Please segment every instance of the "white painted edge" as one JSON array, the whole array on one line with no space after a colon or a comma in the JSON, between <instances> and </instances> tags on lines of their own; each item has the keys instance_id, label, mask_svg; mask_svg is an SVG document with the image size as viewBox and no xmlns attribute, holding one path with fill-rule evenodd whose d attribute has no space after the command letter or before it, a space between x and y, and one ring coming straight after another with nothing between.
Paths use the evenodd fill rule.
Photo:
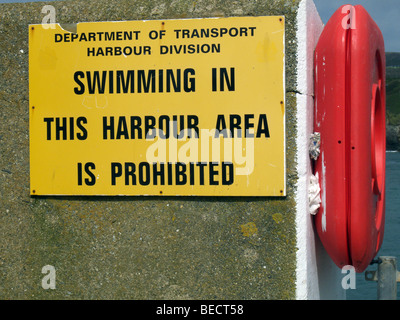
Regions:
<instances>
[{"instance_id":1,"label":"white painted edge","mask_svg":"<svg viewBox=\"0 0 400 320\"><path fill-rule=\"evenodd\" d=\"M313 131L313 117L314 101L313 97L314 89L313 80L314 50L320 35L323 29L323 25L314 3L312 0L302 0L299 5L297 16L297 32L296 36L297 44L297 92L296 96L297 104L297 136L296 140L297 146L297 167L298 179L296 191L296 233L297 237L296 288L296 299L301 300L309 300L320 299L316 253L312 217L309 213L309 196L308 192L310 179L312 174L311 169L311 161L309 155L309 140L310 136Z\"/></svg>"}]
</instances>

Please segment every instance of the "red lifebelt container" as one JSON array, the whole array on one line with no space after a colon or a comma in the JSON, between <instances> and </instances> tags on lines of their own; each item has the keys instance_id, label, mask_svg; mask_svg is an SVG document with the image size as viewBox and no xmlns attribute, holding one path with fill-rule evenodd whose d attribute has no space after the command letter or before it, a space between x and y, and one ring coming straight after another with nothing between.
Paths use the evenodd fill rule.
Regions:
<instances>
[{"instance_id":1,"label":"red lifebelt container","mask_svg":"<svg viewBox=\"0 0 400 320\"><path fill-rule=\"evenodd\" d=\"M385 118L385 54L383 37L378 27L364 8L360 5L352 6L347 5L339 8L327 23L321 35L315 51L315 98L314 131L320 133L321 139L320 157L314 162L314 174L318 173L321 190L321 206L315 217L315 226L322 243L328 253L337 266L352 265L358 273L364 271L376 255L382 244L384 230L385 208L385 167L386 145Z\"/></svg>"}]
</instances>

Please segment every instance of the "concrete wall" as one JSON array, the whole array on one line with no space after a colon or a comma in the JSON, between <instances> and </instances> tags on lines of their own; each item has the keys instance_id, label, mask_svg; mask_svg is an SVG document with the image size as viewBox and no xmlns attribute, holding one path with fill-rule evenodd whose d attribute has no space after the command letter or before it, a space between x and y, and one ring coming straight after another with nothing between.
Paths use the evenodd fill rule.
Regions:
<instances>
[{"instance_id":1,"label":"concrete wall","mask_svg":"<svg viewBox=\"0 0 400 320\"><path fill-rule=\"evenodd\" d=\"M56 9L56 22L61 24L91 21L106 21L227 16L286 15L286 134L287 194L286 198L216 197L29 197L28 25L40 23L45 15L40 12L45 3L0 4L0 267L0 299L303 299L323 298L324 286L321 281L328 279L338 270L330 271L319 278L316 272L318 256L324 257L324 253L316 254L314 238L310 217L304 212L306 189L309 175L309 163L304 152L299 160L298 147L306 142L309 121L299 130L299 122L312 105L312 92L300 91L298 69L300 59L308 59L313 48L309 46L299 59L298 42L301 37L297 27L310 21L298 19L299 6L303 13L314 7L311 1L281 0L247 1L207 0L199 1L175 0L97 0L93 1L64 1L50 2ZM42 268L47 264L56 268L56 290L42 289ZM317 24L313 31L313 42L317 39L321 26L320 21L311 20ZM309 62L301 72L311 72ZM325 257L321 261L329 264L329 258Z\"/></svg>"}]
</instances>

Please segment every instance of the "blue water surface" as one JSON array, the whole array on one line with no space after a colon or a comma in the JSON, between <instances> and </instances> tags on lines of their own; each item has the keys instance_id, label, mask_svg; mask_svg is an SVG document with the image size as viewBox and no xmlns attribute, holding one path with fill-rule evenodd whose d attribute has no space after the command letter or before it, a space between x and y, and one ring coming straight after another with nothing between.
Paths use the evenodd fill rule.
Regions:
<instances>
[{"instance_id":1,"label":"blue water surface","mask_svg":"<svg viewBox=\"0 0 400 320\"><path fill-rule=\"evenodd\" d=\"M397 258L397 269L400 270L400 152L386 152L386 220L383 244L377 256L393 256ZM356 278L356 290L348 289L346 293L348 300L377 300L377 283L366 281L365 278L364 273L359 273ZM400 300L400 283L397 284L397 299ZM378 265L372 265L366 269L369 270L376 270Z\"/></svg>"}]
</instances>

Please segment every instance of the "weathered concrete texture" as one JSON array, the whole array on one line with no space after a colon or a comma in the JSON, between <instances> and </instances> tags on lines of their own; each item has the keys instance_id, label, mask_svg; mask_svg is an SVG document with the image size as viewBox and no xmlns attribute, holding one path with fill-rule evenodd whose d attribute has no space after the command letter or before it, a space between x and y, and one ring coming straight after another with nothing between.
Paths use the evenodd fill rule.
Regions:
<instances>
[{"instance_id":1,"label":"weathered concrete texture","mask_svg":"<svg viewBox=\"0 0 400 320\"><path fill-rule=\"evenodd\" d=\"M28 37L28 25L42 22L41 7L46 3L0 4L0 236L0 299L237 299L295 299L296 242L294 190L297 177L295 169L296 113L295 82L296 67L295 19L298 1L283 0L245 1L209 0L197 1L137 0L96 0L81 1L50 2L56 9L56 20L60 23L72 23L88 21L100 21L225 16L286 15L287 112L287 198L139 197L29 197ZM56 290L44 290L40 284L44 275L40 272L45 265L53 265L56 269Z\"/></svg>"}]
</instances>

